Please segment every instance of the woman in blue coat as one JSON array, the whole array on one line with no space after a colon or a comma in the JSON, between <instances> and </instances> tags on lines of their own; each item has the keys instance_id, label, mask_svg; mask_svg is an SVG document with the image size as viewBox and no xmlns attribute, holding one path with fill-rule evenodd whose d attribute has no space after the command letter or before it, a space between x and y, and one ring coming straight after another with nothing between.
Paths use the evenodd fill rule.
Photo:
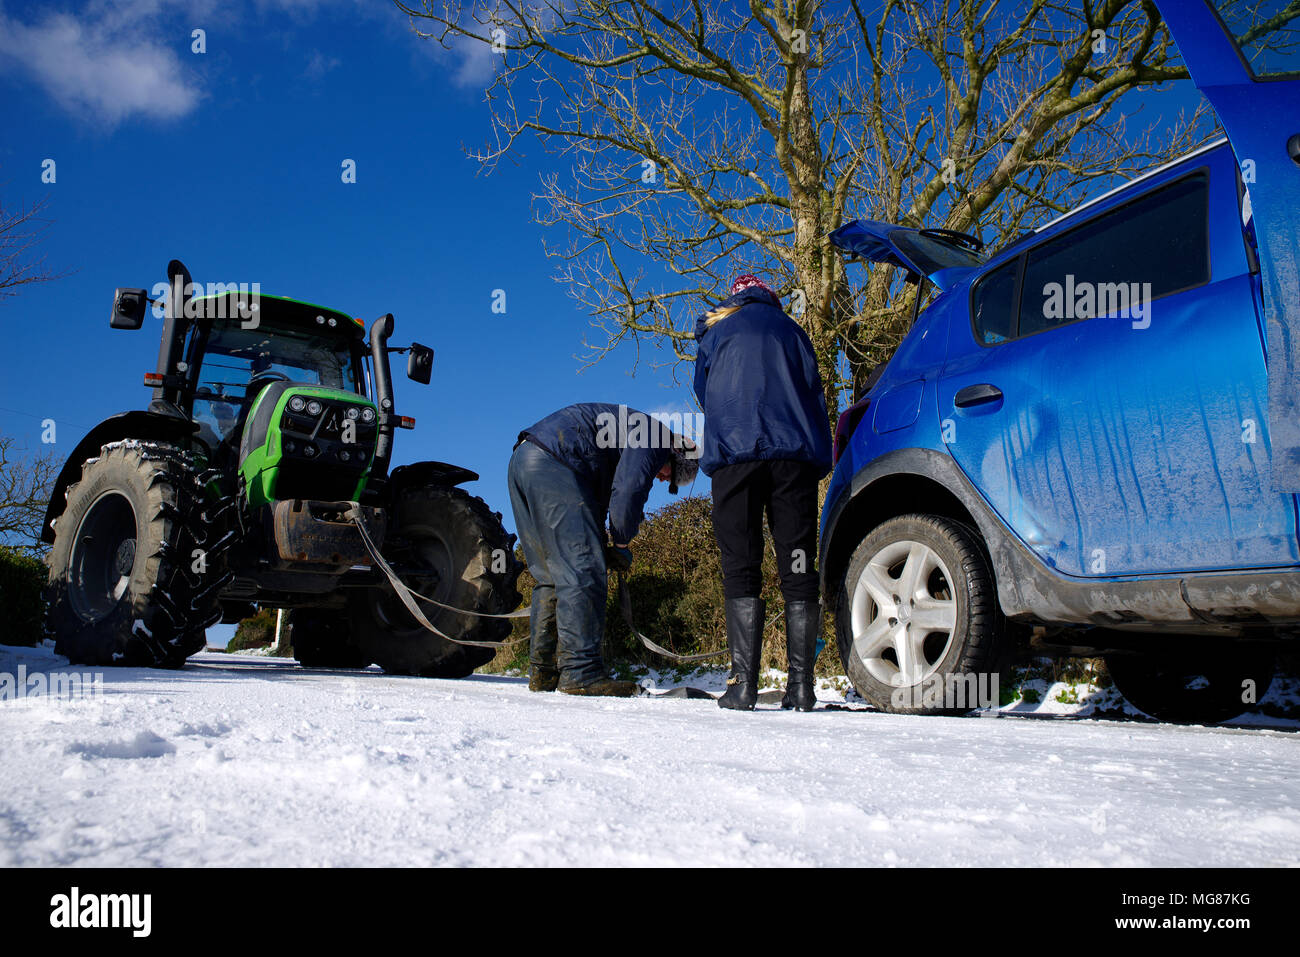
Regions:
<instances>
[{"instance_id":1,"label":"woman in blue coat","mask_svg":"<svg viewBox=\"0 0 1300 957\"><path fill-rule=\"evenodd\" d=\"M745 274L732 283L731 296L698 320L695 332L698 346L693 386L705 416L700 468L712 478L714 527L721 554L731 675L719 706L749 711L755 706L765 607L760 595L764 512L773 534L785 607L789 677L782 707L808 711L814 707L813 667L822 618L815 569L818 483L831 469L831 442L824 391L811 340L782 309L778 297L761 280Z\"/></svg>"}]
</instances>

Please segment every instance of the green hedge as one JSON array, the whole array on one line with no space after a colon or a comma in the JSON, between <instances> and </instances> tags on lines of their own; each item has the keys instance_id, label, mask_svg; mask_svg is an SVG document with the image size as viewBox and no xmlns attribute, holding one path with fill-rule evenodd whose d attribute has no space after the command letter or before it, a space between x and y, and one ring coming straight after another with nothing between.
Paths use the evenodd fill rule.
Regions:
<instances>
[{"instance_id":1,"label":"green hedge","mask_svg":"<svg viewBox=\"0 0 1300 957\"><path fill-rule=\"evenodd\" d=\"M264 608L260 610L250 617L240 621L233 636L226 647L227 653L268 647L274 642L277 613L275 609Z\"/></svg>"},{"instance_id":2,"label":"green hedge","mask_svg":"<svg viewBox=\"0 0 1300 957\"><path fill-rule=\"evenodd\" d=\"M45 608L42 592L47 579L47 569L43 562L23 550L7 546L0 546L0 610L5 622L0 629L0 643L14 645L37 645L43 638L42 630Z\"/></svg>"}]
</instances>

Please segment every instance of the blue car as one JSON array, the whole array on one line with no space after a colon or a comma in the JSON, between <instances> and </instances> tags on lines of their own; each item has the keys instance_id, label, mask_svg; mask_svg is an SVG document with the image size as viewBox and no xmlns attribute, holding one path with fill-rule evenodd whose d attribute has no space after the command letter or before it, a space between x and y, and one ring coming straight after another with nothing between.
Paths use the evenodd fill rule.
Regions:
<instances>
[{"instance_id":1,"label":"blue car","mask_svg":"<svg viewBox=\"0 0 1300 957\"><path fill-rule=\"evenodd\" d=\"M902 268L923 302L898 350L841 418L836 433L836 463L822 516L821 570L843 664L859 695L885 710L915 713L966 711L1005 669L1014 646L1025 641L1046 653L1104 655L1117 687L1135 706L1162 720L1209 722L1232 718L1265 693L1280 649L1296 649L1300 623L1300 268L1294 225L1300 206L1300 88L1295 61L1253 46L1239 4L1164 0L1158 4L1193 78L1217 110L1228 137L1151 171L988 255L967 235L857 220L831 235L840 250L877 268Z\"/></svg>"}]
</instances>

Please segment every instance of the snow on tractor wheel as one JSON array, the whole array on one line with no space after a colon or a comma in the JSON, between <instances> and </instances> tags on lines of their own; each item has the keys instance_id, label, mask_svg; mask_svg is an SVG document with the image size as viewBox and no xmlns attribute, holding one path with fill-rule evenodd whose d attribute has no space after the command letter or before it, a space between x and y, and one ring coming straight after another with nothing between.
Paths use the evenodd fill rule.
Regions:
<instances>
[{"instance_id":1,"label":"snow on tractor wheel","mask_svg":"<svg viewBox=\"0 0 1300 957\"><path fill-rule=\"evenodd\" d=\"M515 585L521 568L514 555L514 536L506 534L498 514L493 514L482 500L454 487L428 486L404 490L395 503L383 552L410 589L457 608L500 614L514 610L521 600ZM431 633L412 617L388 584L356 594L352 603L352 636L364 655L390 673L449 678L465 677L494 657L494 649L456 644ZM510 621L465 615L425 603L421 610L440 632L465 641L501 641L510 634Z\"/></svg>"},{"instance_id":2,"label":"snow on tractor wheel","mask_svg":"<svg viewBox=\"0 0 1300 957\"><path fill-rule=\"evenodd\" d=\"M189 452L161 443L127 441L104 446L99 457L84 462L80 481L67 488L66 507L58 519L48 565L46 634L55 640L55 650L75 664L180 667L188 656L205 647L206 628L220 619L217 595L228 579L224 554L235 536L211 519L216 510L198 476L198 460Z\"/></svg>"}]
</instances>

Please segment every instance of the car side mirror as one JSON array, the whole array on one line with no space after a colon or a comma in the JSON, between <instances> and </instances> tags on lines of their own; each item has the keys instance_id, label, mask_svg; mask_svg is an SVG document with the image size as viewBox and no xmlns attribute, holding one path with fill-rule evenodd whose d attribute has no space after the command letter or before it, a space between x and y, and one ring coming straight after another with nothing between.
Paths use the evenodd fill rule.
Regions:
<instances>
[{"instance_id":1,"label":"car side mirror","mask_svg":"<svg viewBox=\"0 0 1300 957\"><path fill-rule=\"evenodd\" d=\"M416 343L412 343L409 349L407 365L407 374L410 379L421 384L429 385L431 379L431 375L434 356L434 349Z\"/></svg>"},{"instance_id":2,"label":"car side mirror","mask_svg":"<svg viewBox=\"0 0 1300 957\"><path fill-rule=\"evenodd\" d=\"M116 329L139 330L142 326L149 301L146 289L118 288L115 292L114 302L110 318L110 326Z\"/></svg>"}]
</instances>

